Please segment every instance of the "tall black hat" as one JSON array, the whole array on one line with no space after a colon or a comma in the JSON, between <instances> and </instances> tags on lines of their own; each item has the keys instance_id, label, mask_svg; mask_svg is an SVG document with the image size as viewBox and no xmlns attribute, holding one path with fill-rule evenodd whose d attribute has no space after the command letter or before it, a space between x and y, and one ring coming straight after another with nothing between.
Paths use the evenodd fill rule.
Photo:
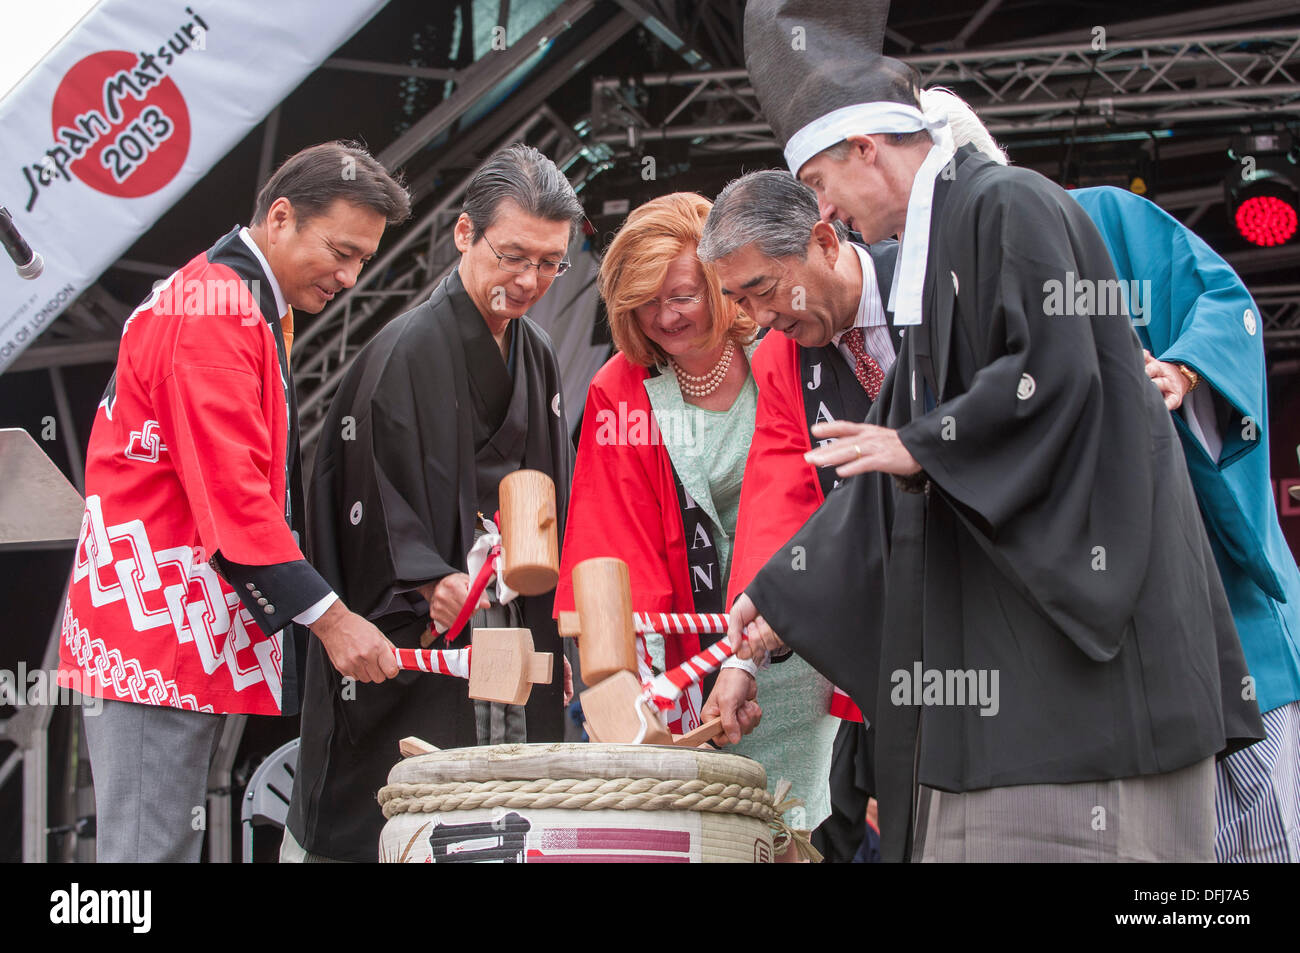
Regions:
<instances>
[{"instance_id":1,"label":"tall black hat","mask_svg":"<svg viewBox=\"0 0 1300 953\"><path fill-rule=\"evenodd\" d=\"M926 116L919 107L918 76L909 66L882 54L885 25L889 10L889 0L748 0L744 18L744 46L749 77L766 118L783 148L788 168L796 175L808 160L849 136L928 131L935 143L915 177L909 200L904 239L890 300L897 324L921 323L921 291L928 254L929 230L935 178L951 159L954 147L945 115Z\"/></svg>"},{"instance_id":2,"label":"tall black hat","mask_svg":"<svg viewBox=\"0 0 1300 953\"><path fill-rule=\"evenodd\" d=\"M824 0L749 0L744 15L745 58L750 78L765 115L784 150L792 173L818 152L850 135L883 132L913 132L922 128L917 75L910 66L881 54L889 0L828 3Z\"/></svg>"}]
</instances>

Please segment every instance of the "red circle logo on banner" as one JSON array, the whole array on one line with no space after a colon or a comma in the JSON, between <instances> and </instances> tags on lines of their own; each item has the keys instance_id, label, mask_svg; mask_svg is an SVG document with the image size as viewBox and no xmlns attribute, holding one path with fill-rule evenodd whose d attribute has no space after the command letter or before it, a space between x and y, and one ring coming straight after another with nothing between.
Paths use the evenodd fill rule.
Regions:
<instances>
[{"instance_id":1,"label":"red circle logo on banner","mask_svg":"<svg viewBox=\"0 0 1300 953\"><path fill-rule=\"evenodd\" d=\"M159 77L153 69L137 68L138 56L125 51L111 50L88 55L69 69L55 93L52 108L52 124L55 140L72 149L72 141L84 145L97 136L82 155L67 166L85 184L105 194L126 198L146 196L166 186L181 168L188 153L191 131L188 111L178 86L168 77ZM74 138L60 134L60 129L68 130Z\"/></svg>"}]
</instances>

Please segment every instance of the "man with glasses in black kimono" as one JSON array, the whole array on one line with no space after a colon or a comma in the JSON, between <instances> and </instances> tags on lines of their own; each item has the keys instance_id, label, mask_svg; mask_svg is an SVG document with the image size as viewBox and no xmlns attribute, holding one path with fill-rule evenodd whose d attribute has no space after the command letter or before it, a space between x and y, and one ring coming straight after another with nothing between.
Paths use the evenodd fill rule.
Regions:
<instances>
[{"instance_id":1,"label":"man with glasses in black kimono","mask_svg":"<svg viewBox=\"0 0 1300 953\"><path fill-rule=\"evenodd\" d=\"M471 593L466 556L483 529L477 514L493 518L500 478L522 467L550 474L556 484L558 525L564 526L573 454L560 397L560 375L549 336L525 315L568 267L567 250L583 214L577 196L555 164L531 147L516 144L491 157L470 183L454 233L461 260L426 302L392 321L366 346L340 384L317 450L310 503L311 547L323 576L398 647L416 648L429 631L446 632ZM398 740L413 734L441 748L510 742L563 740L562 678L534 688L528 704L517 708L472 702L461 679L407 671L381 684L344 682L315 645L308 666L299 763L281 859L374 861L384 819L374 798L396 757ZM537 651L562 655L552 611L552 594L499 603L490 585L452 648L468 645L472 625L530 628Z\"/></svg>"}]
</instances>

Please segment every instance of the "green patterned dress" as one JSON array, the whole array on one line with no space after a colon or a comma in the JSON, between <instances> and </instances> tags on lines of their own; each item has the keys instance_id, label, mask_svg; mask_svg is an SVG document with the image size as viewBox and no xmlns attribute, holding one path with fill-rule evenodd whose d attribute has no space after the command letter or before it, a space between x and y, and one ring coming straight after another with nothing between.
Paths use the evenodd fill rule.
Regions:
<instances>
[{"instance_id":1,"label":"green patterned dress","mask_svg":"<svg viewBox=\"0 0 1300 953\"><path fill-rule=\"evenodd\" d=\"M759 728L726 750L754 759L765 767L771 792L782 779L792 781L792 794L805 804L787 814L787 821L796 828L813 829L830 814L829 769L838 720L828 713L833 686L797 655L758 673L758 700L764 712ZM708 411L685 402L671 368L662 368L660 376L648 378L645 385L672 463L684 485L709 518L718 552L722 580L727 580L745 465L755 424L757 389L751 374L729 411ZM648 645L655 666L663 667L663 640L652 638Z\"/></svg>"}]
</instances>

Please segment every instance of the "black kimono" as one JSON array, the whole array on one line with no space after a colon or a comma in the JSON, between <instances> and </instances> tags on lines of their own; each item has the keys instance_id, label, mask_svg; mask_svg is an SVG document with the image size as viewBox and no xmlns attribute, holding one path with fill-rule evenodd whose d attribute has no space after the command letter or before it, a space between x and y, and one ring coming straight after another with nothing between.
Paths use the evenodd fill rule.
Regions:
<instances>
[{"instance_id":1,"label":"black kimono","mask_svg":"<svg viewBox=\"0 0 1300 953\"><path fill-rule=\"evenodd\" d=\"M573 457L560 395L559 371L548 335L525 316L511 323L508 364L454 270L424 304L390 322L362 351L339 387L318 447L309 503L309 540L314 562L348 607L372 620L397 647L417 647L429 624L429 605L417 588L465 569L479 513L492 517L500 477L522 466L549 474L555 481L559 527L565 524ZM299 763L287 826L305 850L339 860L374 861L384 820L375 797L398 757L397 741L413 734L443 749L476 745L475 710L463 679L408 671L380 684L354 683L355 699L343 698L341 679L318 640L311 641ZM529 741L563 740L562 678L533 688L526 710ZM520 598L524 626L531 630L537 652L562 653L549 595ZM469 626L452 647L469 645Z\"/></svg>"},{"instance_id":2,"label":"black kimono","mask_svg":"<svg viewBox=\"0 0 1300 953\"><path fill-rule=\"evenodd\" d=\"M965 148L957 152L957 175L936 182L922 325L911 330L868 420L894 429L923 470L914 478L860 475L832 494L789 544L805 546L807 567L792 567L787 545L746 590L768 622L792 647L853 696L877 731L876 774L885 860L909 857L914 783L949 792L1041 783L1068 783L1168 773L1263 736L1256 702L1242 699L1246 667L1169 415L1145 373L1139 345L1126 314L1052 315L1046 300L1052 283L1116 278L1105 245L1089 218L1059 187L1025 169L1001 167ZM974 684L952 673L998 674L996 698L931 696L933 670L951 686Z\"/></svg>"}]
</instances>

